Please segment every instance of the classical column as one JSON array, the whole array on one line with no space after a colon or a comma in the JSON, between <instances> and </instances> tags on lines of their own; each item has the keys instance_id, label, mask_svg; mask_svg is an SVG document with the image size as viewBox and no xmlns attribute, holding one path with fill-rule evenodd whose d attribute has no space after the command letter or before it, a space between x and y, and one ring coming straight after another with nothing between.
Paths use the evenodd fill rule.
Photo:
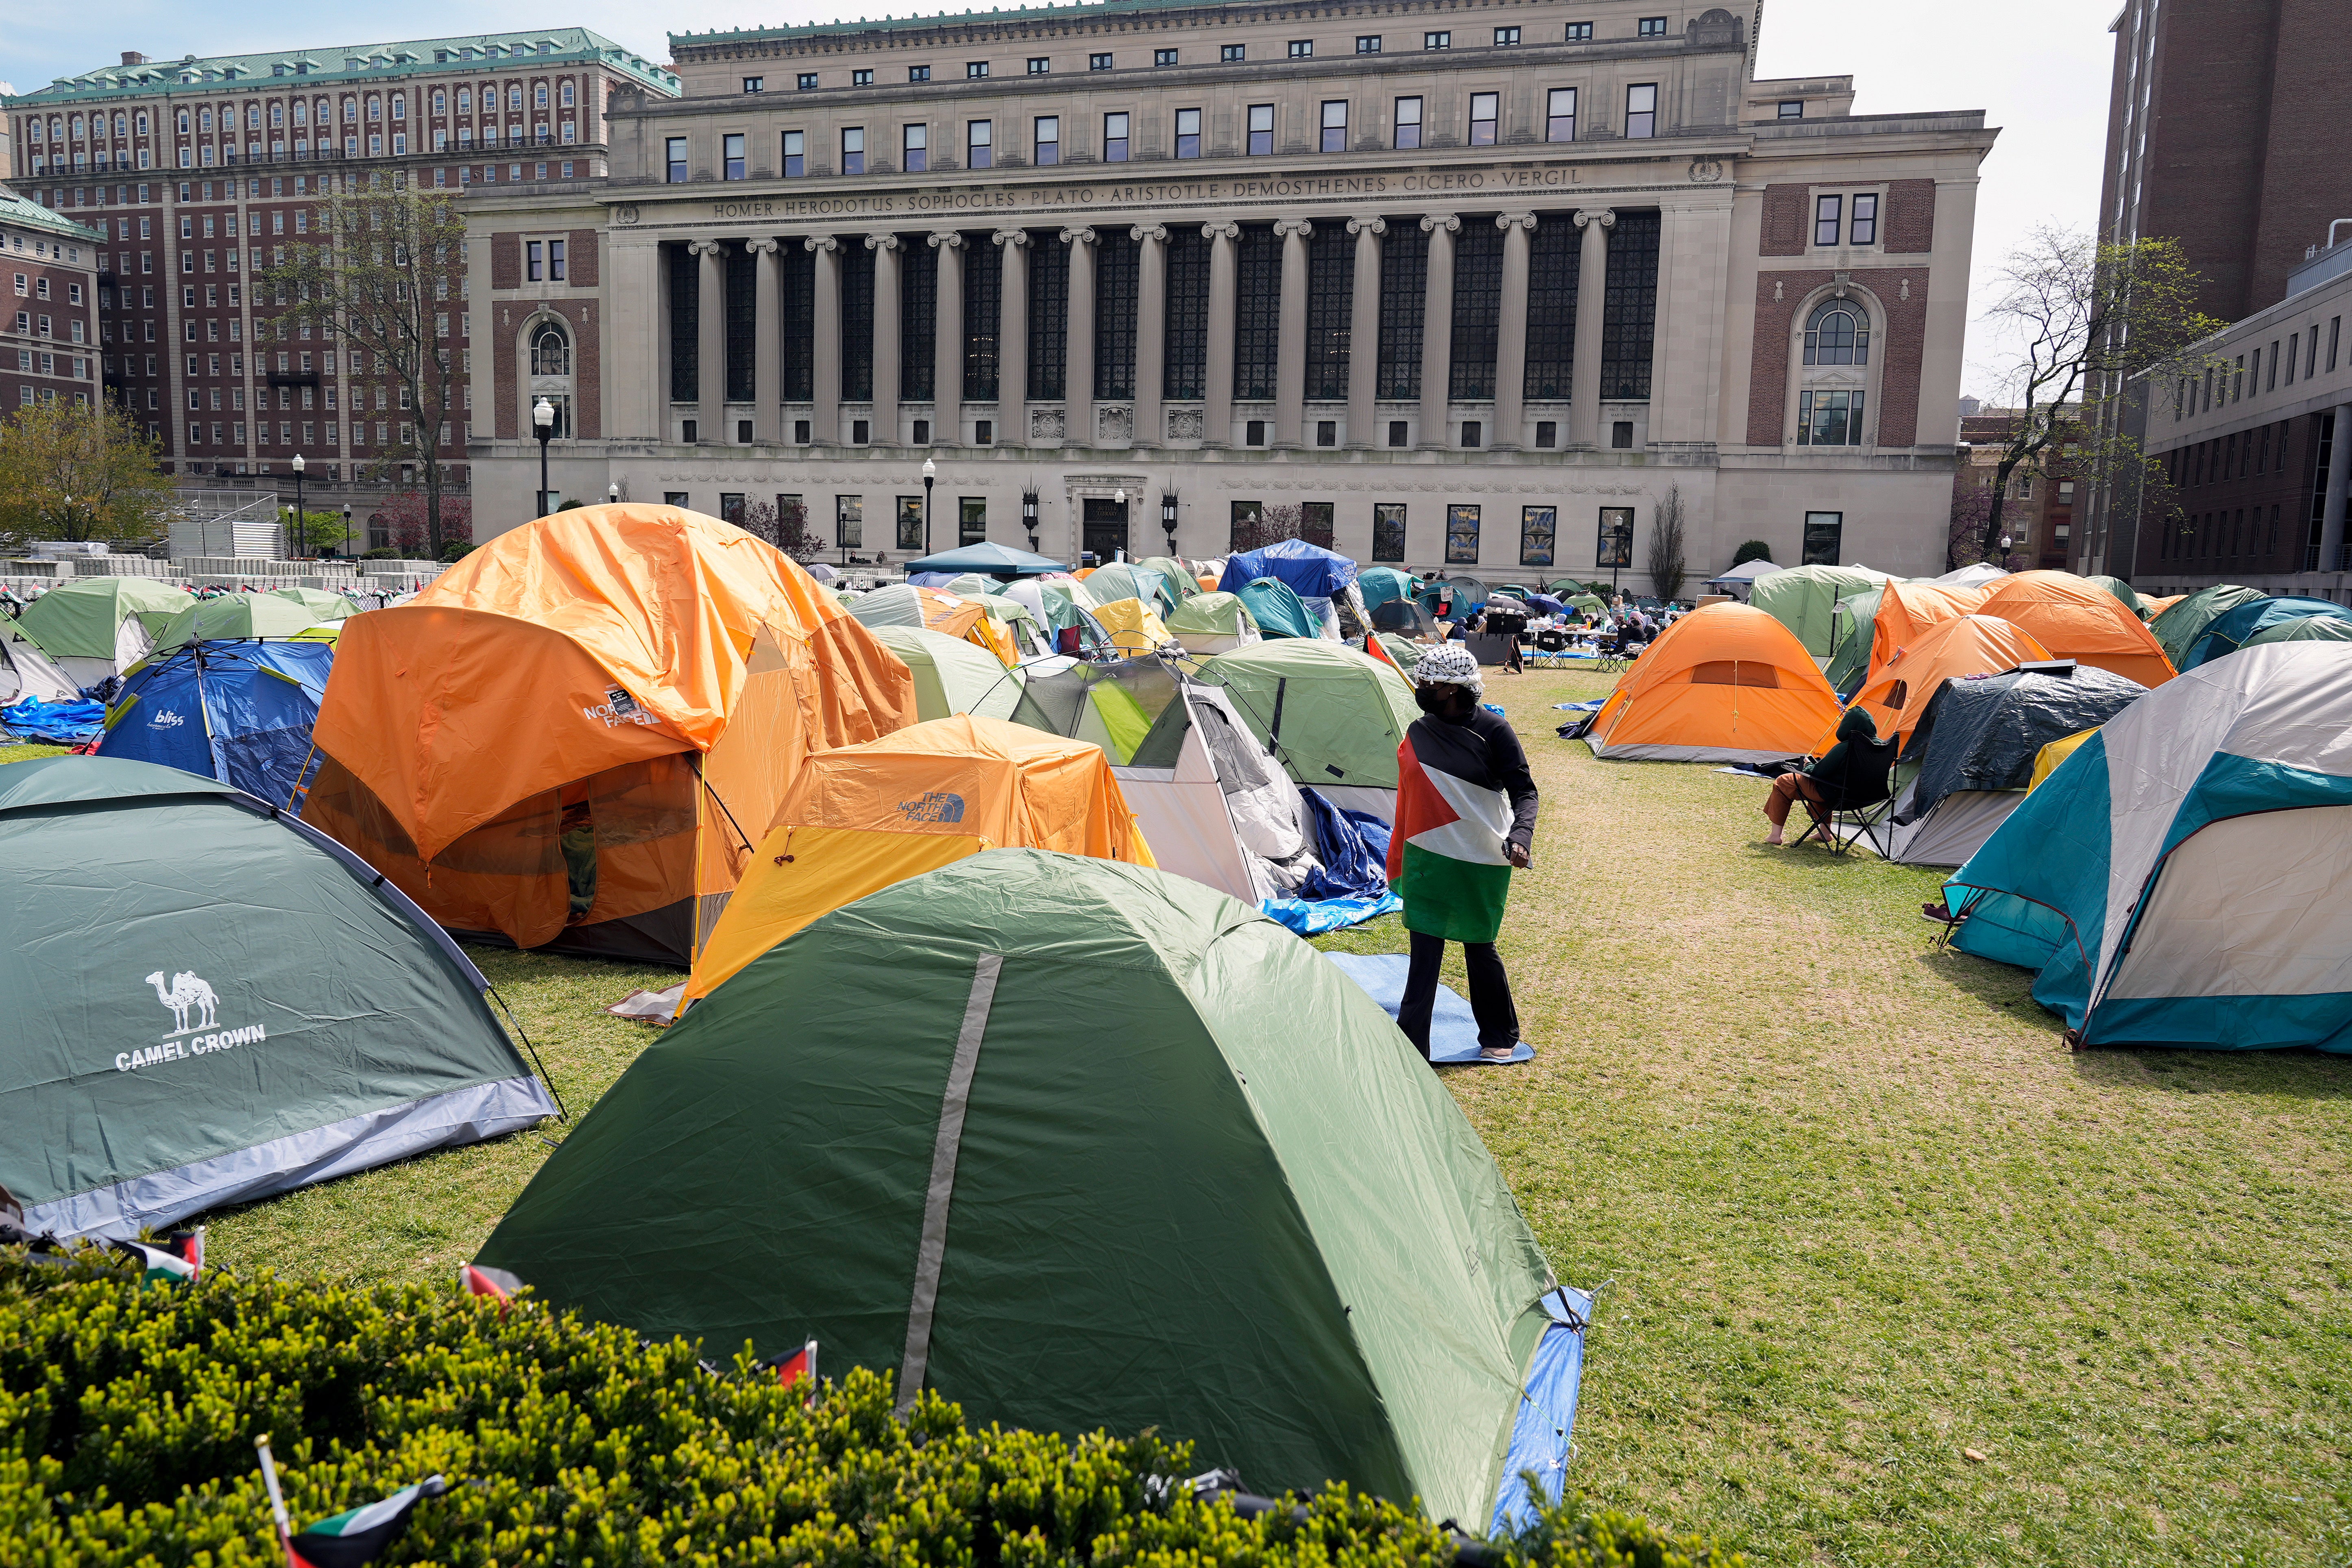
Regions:
<instances>
[{"instance_id":1,"label":"classical column","mask_svg":"<svg viewBox=\"0 0 2352 1568\"><path fill-rule=\"evenodd\" d=\"M1139 246L1138 318L1136 327L1135 384L1131 426L1134 447L1158 447L1164 437L1161 402L1164 381L1165 341L1166 247L1170 232L1164 226L1147 224L1130 227L1130 237Z\"/></svg>"},{"instance_id":2,"label":"classical column","mask_svg":"<svg viewBox=\"0 0 2352 1568\"><path fill-rule=\"evenodd\" d=\"M756 262L755 321L755 390L754 437L760 444L772 444L780 440L781 395L781 273L778 241L772 237L758 237L746 242Z\"/></svg>"},{"instance_id":3,"label":"classical column","mask_svg":"<svg viewBox=\"0 0 2352 1568\"><path fill-rule=\"evenodd\" d=\"M1223 447L1231 445L1237 304L1237 223L1227 221L1204 224L1202 234L1211 242L1211 267L1205 364L1203 447Z\"/></svg>"},{"instance_id":4,"label":"classical column","mask_svg":"<svg viewBox=\"0 0 2352 1568\"><path fill-rule=\"evenodd\" d=\"M876 252L874 296L871 446L898 445L900 369L901 308L899 240L894 233L867 234L863 243Z\"/></svg>"},{"instance_id":5,"label":"classical column","mask_svg":"<svg viewBox=\"0 0 2352 1568\"><path fill-rule=\"evenodd\" d=\"M841 242L833 236L810 236L802 241L814 256L813 313L813 445L835 446L840 443L841 321Z\"/></svg>"},{"instance_id":6,"label":"classical column","mask_svg":"<svg viewBox=\"0 0 2352 1568\"><path fill-rule=\"evenodd\" d=\"M1098 236L1092 227L1080 226L1062 228L1059 237L1069 246L1067 323L1066 343L1065 445L1094 446L1096 439L1093 409L1096 316L1095 260L1093 247Z\"/></svg>"},{"instance_id":7,"label":"classical column","mask_svg":"<svg viewBox=\"0 0 2352 1568\"><path fill-rule=\"evenodd\" d=\"M1027 446L1030 435L1027 412L1028 286L1027 247L1031 238L1025 230L1016 228L996 231L992 241L1003 247L999 321L999 391L996 439L999 444Z\"/></svg>"},{"instance_id":8,"label":"classical column","mask_svg":"<svg viewBox=\"0 0 2352 1568\"><path fill-rule=\"evenodd\" d=\"M2334 431L2325 493L2318 571L2332 573L2341 570L2348 486L2352 488L2352 402L2336 405L2332 411Z\"/></svg>"},{"instance_id":9,"label":"classical column","mask_svg":"<svg viewBox=\"0 0 2352 1568\"><path fill-rule=\"evenodd\" d=\"M1577 210L1573 222L1582 231L1577 310L1572 354L1571 405L1571 446L1590 448L1601 446L1600 411L1608 231L1616 219L1612 208Z\"/></svg>"},{"instance_id":10,"label":"classical column","mask_svg":"<svg viewBox=\"0 0 2352 1568\"><path fill-rule=\"evenodd\" d=\"M1303 447L1303 416L1308 276L1308 241L1313 225L1307 219L1278 219L1272 227L1284 242L1277 327L1277 352L1275 447L1295 448Z\"/></svg>"},{"instance_id":11,"label":"classical column","mask_svg":"<svg viewBox=\"0 0 2352 1568\"><path fill-rule=\"evenodd\" d=\"M1385 232L1385 220L1375 216L1349 218L1347 230L1356 237L1351 302L1346 444L1349 448L1367 449L1378 445L1375 430L1381 253L1381 237Z\"/></svg>"},{"instance_id":12,"label":"classical column","mask_svg":"<svg viewBox=\"0 0 2352 1568\"><path fill-rule=\"evenodd\" d=\"M1516 450L1524 441L1525 365L1528 332L1528 300L1530 274L1531 234L1538 220L1533 213L1508 213L1496 216L1496 225L1505 231L1498 329L1494 424L1487 445L1495 449Z\"/></svg>"},{"instance_id":13,"label":"classical column","mask_svg":"<svg viewBox=\"0 0 2352 1568\"><path fill-rule=\"evenodd\" d=\"M689 242L688 250L700 258L698 301L698 443L726 443L732 436L723 428L725 417L726 362L724 248L720 241L705 239Z\"/></svg>"},{"instance_id":14,"label":"classical column","mask_svg":"<svg viewBox=\"0 0 2352 1568\"><path fill-rule=\"evenodd\" d=\"M1426 448L1444 448L1452 445L1447 421L1450 393L1451 325L1454 288L1454 237L1462 226L1458 216L1427 215L1420 219L1421 227L1429 234L1420 376L1420 445Z\"/></svg>"},{"instance_id":15,"label":"classical column","mask_svg":"<svg viewBox=\"0 0 2352 1568\"><path fill-rule=\"evenodd\" d=\"M961 354L963 335L963 236L957 231L932 232L928 242L940 254L936 270L934 384L932 442L936 445L961 445Z\"/></svg>"}]
</instances>

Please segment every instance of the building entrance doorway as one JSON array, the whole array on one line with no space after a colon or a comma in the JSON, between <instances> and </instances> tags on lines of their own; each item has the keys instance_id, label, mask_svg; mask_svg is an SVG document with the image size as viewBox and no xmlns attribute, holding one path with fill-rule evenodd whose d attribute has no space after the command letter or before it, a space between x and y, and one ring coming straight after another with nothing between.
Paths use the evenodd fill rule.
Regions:
<instances>
[{"instance_id":1,"label":"building entrance doorway","mask_svg":"<svg viewBox=\"0 0 2352 1568\"><path fill-rule=\"evenodd\" d=\"M1083 503L1082 549L1093 556L1096 564L1108 563L1128 547L1129 502L1109 499L1086 498Z\"/></svg>"}]
</instances>

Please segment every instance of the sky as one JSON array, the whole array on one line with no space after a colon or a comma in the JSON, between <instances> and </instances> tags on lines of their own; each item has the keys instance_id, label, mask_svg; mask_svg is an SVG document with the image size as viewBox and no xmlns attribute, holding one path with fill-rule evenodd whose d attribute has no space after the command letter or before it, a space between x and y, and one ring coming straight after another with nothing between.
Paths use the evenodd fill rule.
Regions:
<instances>
[{"instance_id":1,"label":"sky","mask_svg":"<svg viewBox=\"0 0 2352 1568\"><path fill-rule=\"evenodd\" d=\"M1979 0L1963 10L1927 0L1766 0L1758 70L1764 78L1849 73L1856 79L1856 114L1981 108L2001 134L1982 167L1971 283L1979 310L2005 257L2044 224L2088 230L2096 214L2116 0ZM395 30L362 39L339 22L322 28L310 6L289 0L251 0L225 13L162 0L116 0L102 28L86 12L16 7L0 44L0 79L24 90L116 60L126 47L158 58L479 32L487 11L509 26L586 26L656 60L667 60L667 31L777 25L836 17L841 11L812 0L673 0L652 14L622 0L559 0L515 5L418 0L399 9ZM1972 323L1963 392L1990 389L2000 346L1993 335ZM862 13L915 14L965 7L891 0L858 0Z\"/></svg>"}]
</instances>

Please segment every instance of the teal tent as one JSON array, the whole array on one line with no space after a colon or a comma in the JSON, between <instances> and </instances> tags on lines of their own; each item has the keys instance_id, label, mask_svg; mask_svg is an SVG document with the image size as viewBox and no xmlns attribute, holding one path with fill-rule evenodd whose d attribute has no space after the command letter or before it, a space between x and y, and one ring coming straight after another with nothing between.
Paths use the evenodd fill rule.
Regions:
<instances>
[{"instance_id":1,"label":"teal tent","mask_svg":"<svg viewBox=\"0 0 2352 1568\"><path fill-rule=\"evenodd\" d=\"M232 786L173 768L103 757L61 757L0 767L0 992L12 999L7 1044L0 1051L0 1180L25 1206L31 1230L114 1237L443 1147L530 1127L557 1109L489 1011L484 977L440 928L373 869L311 827Z\"/></svg>"},{"instance_id":2,"label":"teal tent","mask_svg":"<svg viewBox=\"0 0 2352 1568\"><path fill-rule=\"evenodd\" d=\"M1398 599L1411 599L1420 592L1421 581L1410 574L1393 567L1376 566L1364 569L1358 577L1358 587L1367 613L1377 610L1381 605Z\"/></svg>"},{"instance_id":3,"label":"teal tent","mask_svg":"<svg viewBox=\"0 0 2352 1568\"><path fill-rule=\"evenodd\" d=\"M2235 584L2218 584L2189 595L2177 602L2149 623L2149 629L2177 670L2192 644L2212 620L2242 605L2269 597L2259 590Z\"/></svg>"},{"instance_id":4,"label":"teal tent","mask_svg":"<svg viewBox=\"0 0 2352 1568\"><path fill-rule=\"evenodd\" d=\"M2179 668L2184 672L2237 650L2263 632L2284 624L2309 619L2352 621L2352 610L2324 598L2306 596L2278 596L2252 599L2211 619L2190 645Z\"/></svg>"},{"instance_id":5,"label":"teal tent","mask_svg":"<svg viewBox=\"0 0 2352 1568\"><path fill-rule=\"evenodd\" d=\"M1155 1429L1264 1492L1342 1481L1485 1531L1530 1468L1559 1485L1587 1298L1561 1290L1493 1161L1448 1091L1378 1005L1329 960L1251 908L1190 879L1143 868L1029 849L994 849L882 890L826 915L751 961L636 1059L542 1167L482 1247L481 1261L513 1272L551 1303L651 1335L698 1338L708 1357L786 1355L816 1340L828 1366L892 1370L902 1402L930 1390L980 1421L1070 1433Z\"/></svg>"},{"instance_id":6,"label":"teal tent","mask_svg":"<svg viewBox=\"0 0 2352 1568\"><path fill-rule=\"evenodd\" d=\"M1251 582L1234 592L1246 607L1265 637L1309 639L1319 637L1319 629L1295 592L1278 579L1265 578Z\"/></svg>"}]
</instances>

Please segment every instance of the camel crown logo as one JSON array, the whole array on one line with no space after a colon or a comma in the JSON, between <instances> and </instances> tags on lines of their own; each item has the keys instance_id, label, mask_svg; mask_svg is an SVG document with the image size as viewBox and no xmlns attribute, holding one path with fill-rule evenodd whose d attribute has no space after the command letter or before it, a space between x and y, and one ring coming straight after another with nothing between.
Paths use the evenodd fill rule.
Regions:
<instances>
[{"instance_id":1,"label":"camel crown logo","mask_svg":"<svg viewBox=\"0 0 2352 1568\"><path fill-rule=\"evenodd\" d=\"M172 1013L174 1027L155 1045L117 1054L113 1062L118 1070L126 1071L208 1054L266 1039L265 1027L257 1024L225 1030L216 1029L216 1015L220 998L211 984L193 972L179 972L171 975L168 984L161 969L144 977L161 1005Z\"/></svg>"}]
</instances>

